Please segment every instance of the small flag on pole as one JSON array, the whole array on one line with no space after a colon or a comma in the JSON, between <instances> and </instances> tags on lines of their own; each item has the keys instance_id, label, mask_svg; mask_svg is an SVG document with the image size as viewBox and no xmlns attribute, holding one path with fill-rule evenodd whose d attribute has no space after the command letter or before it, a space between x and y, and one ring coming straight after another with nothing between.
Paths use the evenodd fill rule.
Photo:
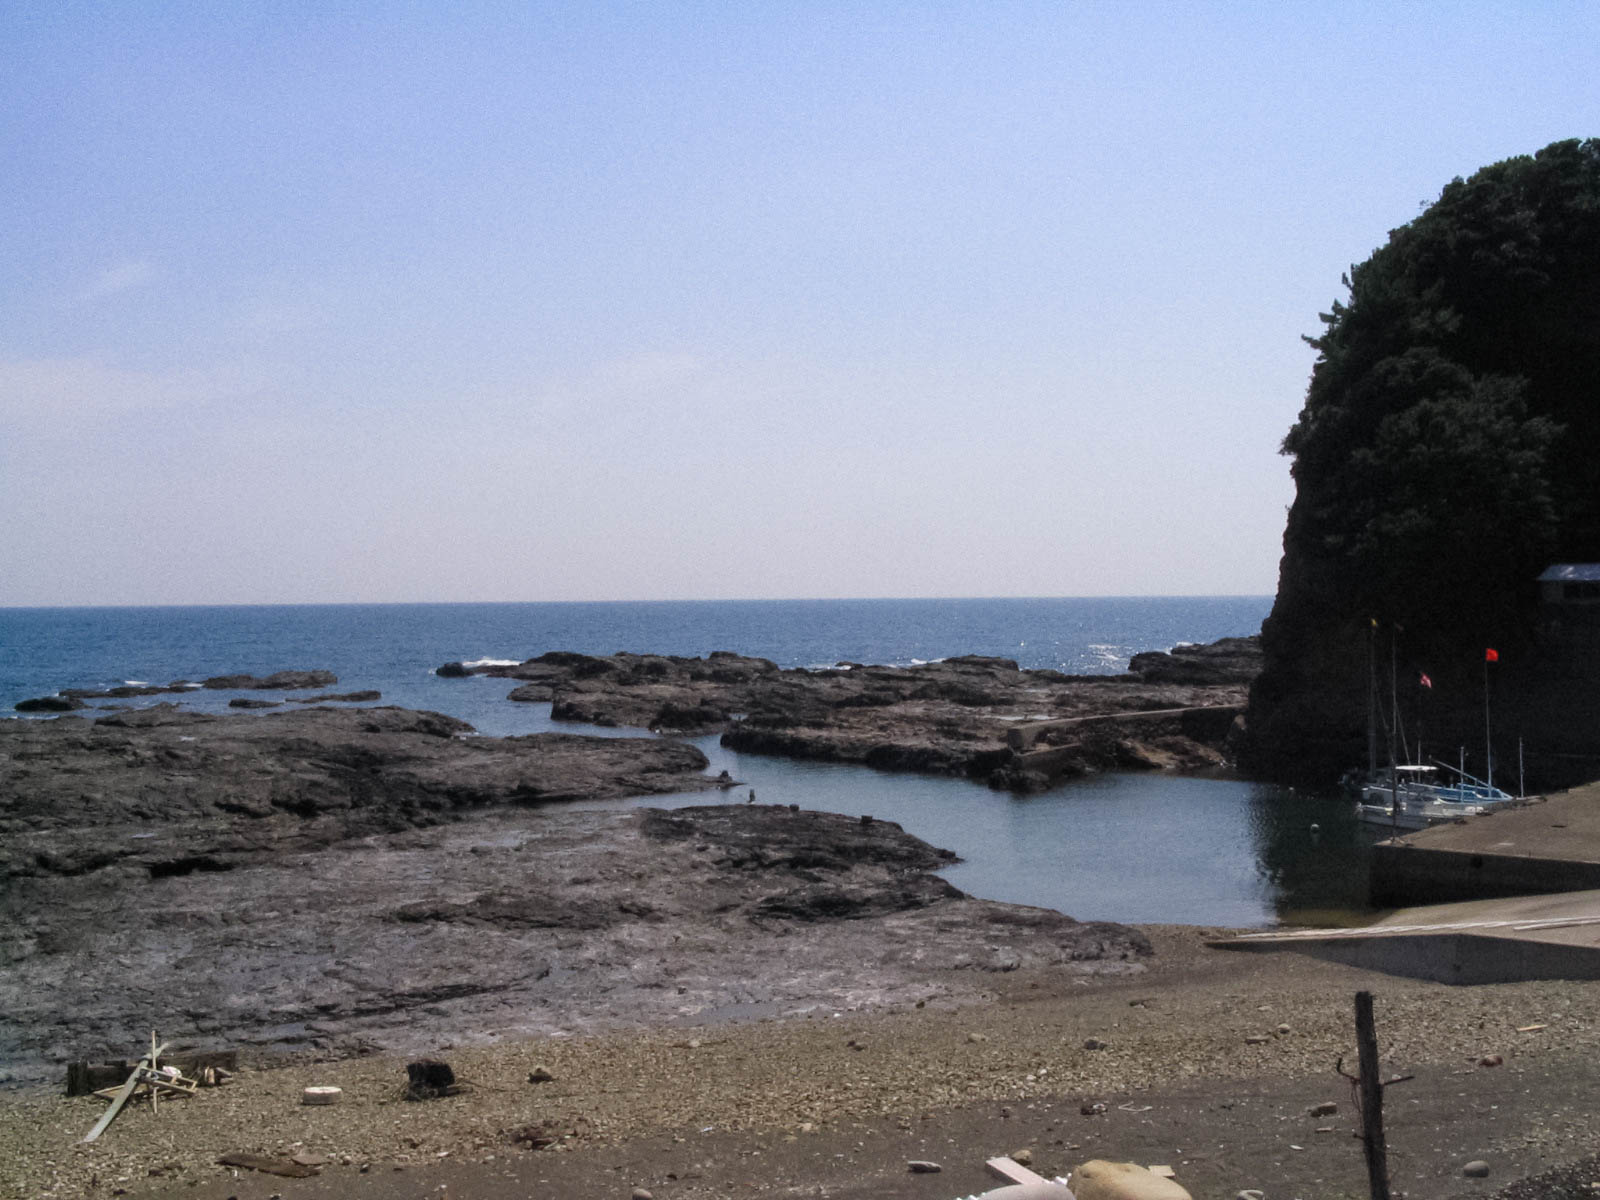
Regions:
<instances>
[{"instance_id":1,"label":"small flag on pole","mask_svg":"<svg viewBox=\"0 0 1600 1200\"><path fill-rule=\"evenodd\" d=\"M1421 673L1419 679L1420 686L1430 689L1432 689L1433 685L1431 678L1425 673Z\"/></svg>"},{"instance_id":2,"label":"small flag on pole","mask_svg":"<svg viewBox=\"0 0 1600 1200\"><path fill-rule=\"evenodd\" d=\"M1498 662L1499 658L1498 651L1492 648L1486 648L1485 653L1485 662Z\"/></svg>"}]
</instances>

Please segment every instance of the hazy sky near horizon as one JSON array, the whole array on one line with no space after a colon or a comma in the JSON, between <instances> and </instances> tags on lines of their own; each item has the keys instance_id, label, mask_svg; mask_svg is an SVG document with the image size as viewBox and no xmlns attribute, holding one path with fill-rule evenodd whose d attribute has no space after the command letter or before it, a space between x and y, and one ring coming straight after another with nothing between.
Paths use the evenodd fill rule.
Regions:
<instances>
[{"instance_id":1,"label":"hazy sky near horizon","mask_svg":"<svg viewBox=\"0 0 1600 1200\"><path fill-rule=\"evenodd\" d=\"M0 230L0 605L1268 593L1274 590L1290 476L1277 445L1299 409L1314 353L1299 340L1342 292L1339 279L1458 175L1563 138L1600 135L1600 8L1592 4L820 3L10 4L0 15Z\"/></svg>"}]
</instances>

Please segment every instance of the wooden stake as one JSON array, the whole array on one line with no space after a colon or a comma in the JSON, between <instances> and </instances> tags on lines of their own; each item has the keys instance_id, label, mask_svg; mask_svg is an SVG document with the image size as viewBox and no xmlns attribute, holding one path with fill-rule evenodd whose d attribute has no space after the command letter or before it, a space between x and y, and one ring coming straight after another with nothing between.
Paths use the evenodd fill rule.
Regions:
<instances>
[{"instance_id":1,"label":"wooden stake","mask_svg":"<svg viewBox=\"0 0 1600 1200\"><path fill-rule=\"evenodd\" d=\"M1386 1161L1386 1144L1382 1118L1383 1084L1380 1080L1372 994L1362 990L1355 995L1355 1016L1358 1047L1359 1085L1363 1140L1368 1171L1371 1200L1391 1200Z\"/></svg>"}]
</instances>

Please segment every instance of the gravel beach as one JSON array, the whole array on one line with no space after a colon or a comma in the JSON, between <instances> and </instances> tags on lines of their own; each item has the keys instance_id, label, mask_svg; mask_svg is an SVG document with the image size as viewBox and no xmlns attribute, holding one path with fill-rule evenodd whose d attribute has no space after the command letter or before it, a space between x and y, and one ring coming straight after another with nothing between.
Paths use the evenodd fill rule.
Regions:
<instances>
[{"instance_id":1,"label":"gravel beach","mask_svg":"<svg viewBox=\"0 0 1600 1200\"><path fill-rule=\"evenodd\" d=\"M580 1037L507 1039L503 1045L434 1048L470 1086L461 1095L428 1102L403 1101L404 1060L382 1056L245 1071L230 1084L159 1108L131 1107L94 1146L77 1145L104 1102L33 1091L0 1099L0 1194L17 1197L130 1195L249 1198L331 1196L627 1196L640 1187L659 1197L955 1197L990 1186L983 1159L1026 1149L1038 1171L1058 1174L1091 1157L1169 1164L1197 1198L1260 1188L1267 1197L1361 1197L1366 1187L1348 1085L1333 1067L1354 1057L1352 994L1373 990L1385 1070L1416 1078L1388 1089L1390 1164L1397 1193L1420 1198L1480 1195L1595 1152L1600 987L1554 982L1457 988L1380 976L1291 954L1244 954L1207 948L1208 929L1147 927L1155 952L1140 974L1090 976L1047 965L994 974L988 995L965 1002ZM318 1178L280 1178L216 1165L223 1153L326 1157ZM306 1085L340 1086L344 1103L319 1109L298 1103ZM938 1175L909 1174L910 1159L940 1162ZM1461 1175L1471 1159L1491 1165L1486 1180ZM1337 1104L1335 1115L1310 1115L1322 1103ZM556 1141L530 1150L529 1134Z\"/></svg>"}]
</instances>

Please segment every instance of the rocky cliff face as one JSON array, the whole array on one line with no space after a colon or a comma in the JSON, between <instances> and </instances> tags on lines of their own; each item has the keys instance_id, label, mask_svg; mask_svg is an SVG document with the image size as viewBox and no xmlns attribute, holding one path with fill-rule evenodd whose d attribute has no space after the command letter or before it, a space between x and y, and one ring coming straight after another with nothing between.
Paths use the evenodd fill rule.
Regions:
<instances>
[{"instance_id":1,"label":"rocky cliff face","mask_svg":"<svg viewBox=\"0 0 1600 1200\"><path fill-rule=\"evenodd\" d=\"M1541 607L1534 580L1550 561L1600 562L1600 423L1595 380L1600 378L1600 141L1567 141L1447 185L1438 201L1348 275L1349 299L1328 313L1304 407L1285 440L1298 491L1287 524L1277 600L1263 630L1264 667L1252 690L1241 764L1265 776L1320 783L1365 760L1369 655L1375 649L1382 690L1393 688L1404 722L1452 762L1461 743L1483 752L1484 649L1502 652L1488 682L1499 718L1495 752L1502 763L1515 763L1518 735L1533 752L1535 778L1549 784L1600 770L1600 737L1574 714L1597 699L1592 675L1571 671L1573 636L1560 614Z\"/></svg>"}]
</instances>

